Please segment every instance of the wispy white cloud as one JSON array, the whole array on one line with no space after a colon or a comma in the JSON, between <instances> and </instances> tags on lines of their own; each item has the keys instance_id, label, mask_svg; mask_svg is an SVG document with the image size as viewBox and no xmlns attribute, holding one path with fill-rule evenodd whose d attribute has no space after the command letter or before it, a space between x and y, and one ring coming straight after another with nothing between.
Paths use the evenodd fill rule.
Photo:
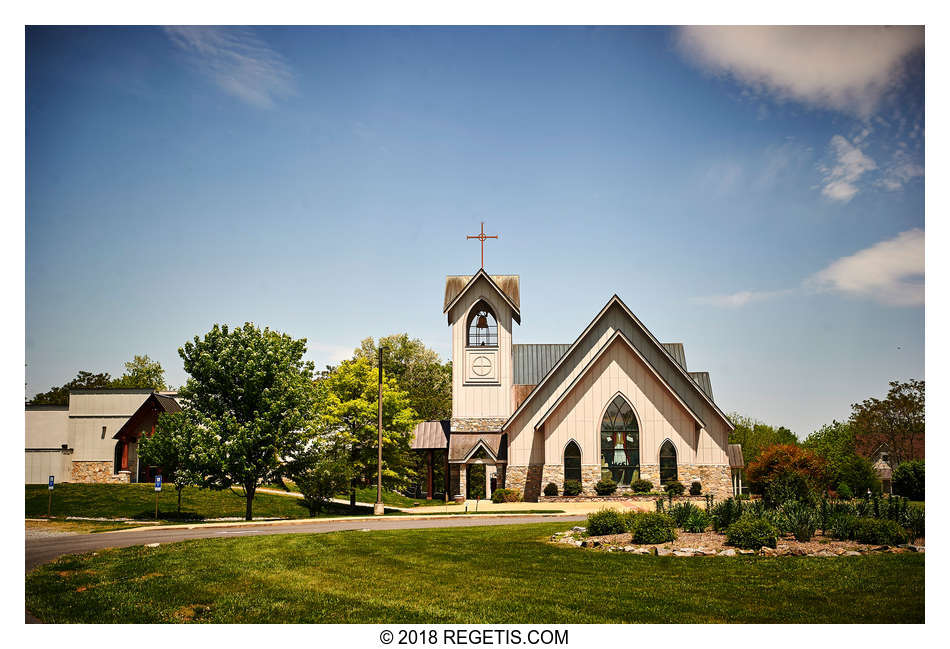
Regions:
<instances>
[{"instance_id":1,"label":"wispy white cloud","mask_svg":"<svg viewBox=\"0 0 950 649\"><path fill-rule=\"evenodd\" d=\"M712 295L693 298L693 302L712 306L728 308L735 308L742 307L750 303L763 301L788 294L791 290L786 289L778 291L741 291L730 294Z\"/></svg>"},{"instance_id":2,"label":"wispy white cloud","mask_svg":"<svg viewBox=\"0 0 950 649\"><path fill-rule=\"evenodd\" d=\"M253 106L265 108L273 107L276 99L290 95L294 90L294 75L286 60L252 32L241 28L209 27L167 27L163 29L173 44L187 54L190 62L198 71L212 79L222 90Z\"/></svg>"},{"instance_id":3,"label":"wispy white cloud","mask_svg":"<svg viewBox=\"0 0 950 649\"><path fill-rule=\"evenodd\" d=\"M834 157L834 161L830 166L820 165L819 169L824 175L822 194L832 200L843 202L849 202L859 191L857 184L862 175L869 171L877 169L876 163L857 146L840 135L834 135L831 139L829 146L831 152ZM859 136L855 140L860 143L866 136Z\"/></svg>"},{"instance_id":4,"label":"wispy white cloud","mask_svg":"<svg viewBox=\"0 0 950 649\"><path fill-rule=\"evenodd\" d=\"M902 148L894 152L893 158L889 165L884 169L883 176L878 183L885 189L889 191L899 191L909 182L915 178L924 176L924 170L923 166L913 161L907 151Z\"/></svg>"},{"instance_id":5,"label":"wispy white cloud","mask_svg":"<svg viewBox=\"0 0 950 649\"><path fill-rule=\"evenodd\" d=\"M924 304L925 239L923 230L917 228L903 232L892 239L883 241L851 255L839 259L806 280L805 286L815 291L830 291L858 297L868 298L887 306L919 306Z\"/></svg>"},{"instance_id":6,"label":"wispy white cloud","mask_svg":"<svg viewBox=\"0 0 950 649\"><path fill-rule=\"evenodd\" d=\"M873 114L884 96L902 81L906 57L924 47L924 29L919 27L868 27L777 26L773 27L688 27L679 29L677 41L680 50L690 59L711 72L730 75L756 92L767 93L781 100L793 100L815 107L832 109L868 118Z\"/></svg>"},{"instance_id":7,"label":"wispy white cloud","mask_svg":"<svg viewBox=\"0 0 950 649\"><path fill-rule=\"evenodd\" d=\"M850 255L840 258L804 280L799 287L773 291L754 291L746 290L728 294L714 295L691 298L693 302L723 308L739 308L749 304L804 291L809 293L830 292L861 298L870 299L886 306L920 306L924 304L925 239L923 230L915 228Z\"/></svg>"}]
</instances>

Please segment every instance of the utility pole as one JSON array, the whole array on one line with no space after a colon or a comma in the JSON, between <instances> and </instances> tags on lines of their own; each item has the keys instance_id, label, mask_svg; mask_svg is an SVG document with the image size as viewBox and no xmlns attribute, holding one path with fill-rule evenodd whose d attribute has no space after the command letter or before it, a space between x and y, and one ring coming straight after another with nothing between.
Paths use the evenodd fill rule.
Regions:
<instances>
[{"instance_id":1,"label":"utility pole","mask_svg":"<svg viewBox=\"0 0 950 649\"><path fill-rule=\"evenodd\" d=\"M374 508L374 515L384 515L384 506L382 500L382 434L383 426L382 409L383 387L383 347L381 343L378 350L378 459L377 482L377 499Z\"/></svg>"}]
</instances>

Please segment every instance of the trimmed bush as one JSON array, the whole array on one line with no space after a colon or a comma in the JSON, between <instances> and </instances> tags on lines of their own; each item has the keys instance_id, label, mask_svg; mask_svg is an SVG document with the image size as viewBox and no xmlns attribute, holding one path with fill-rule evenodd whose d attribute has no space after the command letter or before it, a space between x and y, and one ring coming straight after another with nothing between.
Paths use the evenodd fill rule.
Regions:
<instances>
[{"instance_id":1,"label":"trimmed bush","mask_svg":"<svg viewBox=\"0 0 950 649\"><path fill-rule=\"evenodd\" d=\"M550 482L545 486L544 491L544 495L549 497L553 497L558 495L558 489L556 483Z\"/></svg>"},{"instance_id":2,"label":"trimmed bush","mask_svg":"<svg viewBox=\"0 0 950 649\"><path fill-rule=\"evenodd\" d=\"M740 499L732 498L728 498L712 507L711 514L714 530L721 533L741 517L744 504Z\"/></svg>"},{"instance_id":3,"label":"trimmed bush","mask_svg":"<svg viewBox=\"0 0 950 649\"><path fill-rule=\"evenodd\" d=\"M634 492L639 493L647 493L653 491L653 484L651 481L643 479L636 479L631 484L631 488Z\"/></svg>"},{"instance_id":4,"label":"trimmed bush","mask_svg":"<svg viewBox=\"0 0 950 649\"><path fill-rule=\"evenodd\" d=\"M575 496L579 495L582 491L582 486L580 481L574 480L568 480L564 482L563 493L564 496Z\"/></svg>"},{"instance_id":5,"label":"trimmed bush","mask_svg":"<svg viewBox=\"0 0 950 649\"><path fill-rule=\"evenodd\" d=\"M674 541L676 537L675 521L669 515L657 512L644 513L636 512L628 517L627 521L632 537L632 542L640 544L656 544Z\"/></svg>"},{"instance_id":6,"label":"trimmed bush","mask_svg":"<svg viewBox=\"0 0 950 649\"><path fill-rule=\"evenodd\" d=\"M843 500L851 500L854 496L852 490L846 482L840 482L837 487L836 491L839 498Z\"/></svg>"},{"instance_id":7,"label":"trimmed bush","mask_svg":"<svg viewBox=\"0 0 950 649\"><path fill-rule=\"evenodd\" d=\"M623 514L613 509L608 508L604 508L596 512L590 513L587 518L587 533L591 536L600 536L614 534L620 534L627 531L627 524Z\"/></svg>"},{"instance_id":8,"label":"trimmed bush","mask_svg":"<svg viewBox=\"0 0 950 649\"><path fill-rule=\"evenodd\" d=\"M681 495L685 492L685 488L683 484L678 481L672 481L663 486L666 492L671 495Z\"/></svg>"},{"instance_id":9,"label":"trimmed bush","mask_svg":"<svg viewBox=\"0 0 950 649\"><path fill-rule=\"evenodd\" d=\"M613 494L617 488L617 483L609 479L602 479L595 484L595 490L598 495L603 496L607 496Z\"/></svg>"},{"instance_id":10,"label":"trimmed bush","mask_svg":"<svg viewBox=\"0 0 950 649\"><path fill-rule=\"evenodd\" d=\"M521 491L514 489L496 489L492 495L492 502L496 503L517 502L521 502Z\"/></svg>"},{"instance_id":11,"label":"trimmed bush","mask_svg":"<svg viewBox=\"0 0 950 649\"><path fill-rule=\"evenodd\" d=\"M900 463L894 471L893 476L893 489L895 493L915 501L923 501L925 492L924 489L924 460L916 460L914 461L907 461Z\"/></svg>"},{"instance_id":12,"label":"trimmed bush","mask_svg":"<svg viewBox=\"0 0 950 649\"><path fill-rule=\"evenodd\" d=\"M863 518L858 518L855 523L854 532L854 540L864 543L871 544L896 546L907 542L908 538L907 532L901 525L894 521L885 519Z\"/></svg>"},{"instance_id":13,"label":"trimmed bush","mask_svg":"<svg viewBox=\"0 0 950 649\"><path fill-rule=\"evenodd\" d=\"M711 520L709 515L701 509L696 508L695 511L691 512L684 522L681 527L687 532L696 533L703 533L710 525Z\"/></svg>"},{"instance_id":14,"label":"trimmed bush","mask_svg":"<svg viewBox=\"0 0 950 649\"><path fill-rule=\"evenodd\" d=\"M778 532L775 526L763 518L748 516L743 516L726 530L727 544L743 549L757 550L763 547L775 548L777 544Z\"/></svg>"},{"instance_id":15,"label":"trimmed bush","mask_svg":"<svg viewBox=\"0 0 950 649\"><path fill-rule=\"evenodd\" d=\"M702 493L702 487L700 481L692 481L689 490L690 495L697 496Z\"/></svg>"}]
</instances>

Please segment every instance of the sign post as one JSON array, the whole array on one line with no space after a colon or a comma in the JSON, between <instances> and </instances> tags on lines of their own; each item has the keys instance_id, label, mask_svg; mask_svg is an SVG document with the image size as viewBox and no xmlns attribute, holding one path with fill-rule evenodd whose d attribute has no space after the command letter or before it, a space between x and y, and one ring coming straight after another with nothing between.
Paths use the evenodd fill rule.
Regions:
<instances>
[{"instance_id":1,"label":"sign post","mask_svg":"<svg viewBox=\"0 0 950 649\"><path fill-rule=\"evenodd\" d=\"M51 503L52 495L54 488L54 476L50 475L48 479L48 490L49 494L48 503L48 511L47 518L51 517Z\"/></svg>"},{"instance_id":2,"label":"sign post","mask_svg":"<svg viewBox=\"0 0 950 649\"><path fill-rule=\"evenodd\" d=\"M158 511L159 495L162 489L162 477L160 474L155 476L154 489L156 494L155 507L155 518L158 519Z\"/></svg>"}]
</instances>

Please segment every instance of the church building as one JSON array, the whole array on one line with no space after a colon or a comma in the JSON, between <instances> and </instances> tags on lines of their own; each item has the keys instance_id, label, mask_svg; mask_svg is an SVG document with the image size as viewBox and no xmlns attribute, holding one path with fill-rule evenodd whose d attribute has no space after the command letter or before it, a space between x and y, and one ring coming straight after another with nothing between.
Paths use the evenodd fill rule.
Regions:
<instances>
[{"instance_id":1,"label":"church building","mask_svg":"<svg viewBox=\"0 0 950 649\"><path fill-rule=\"evenodd\" d=\"M733 425L714 401L708 372L688 372L683 343L661 343L618 296L612 296L572 344L513 344L513 326L521 323L519 275L488 275L483 268L473 275L447 276L443 310L452 333L452 420L420 423L415 429L412 447L428 454L428 496L432 498L432 474L435 469L449 476L447 498L488 497L494 488L520 489L526 501L537 501L545 485L553 482L561 495L566 480L580 480L584 496L595 496L594 485L604 477L614 478L622 495L636 478L650 480L656 488L676 479L688 488L693 480L701 483L702 491L723 499L740 490L741 448L727 443ZM432 467L433 451L445 451L446 467Z\"/></svg>"}]
</instances>

